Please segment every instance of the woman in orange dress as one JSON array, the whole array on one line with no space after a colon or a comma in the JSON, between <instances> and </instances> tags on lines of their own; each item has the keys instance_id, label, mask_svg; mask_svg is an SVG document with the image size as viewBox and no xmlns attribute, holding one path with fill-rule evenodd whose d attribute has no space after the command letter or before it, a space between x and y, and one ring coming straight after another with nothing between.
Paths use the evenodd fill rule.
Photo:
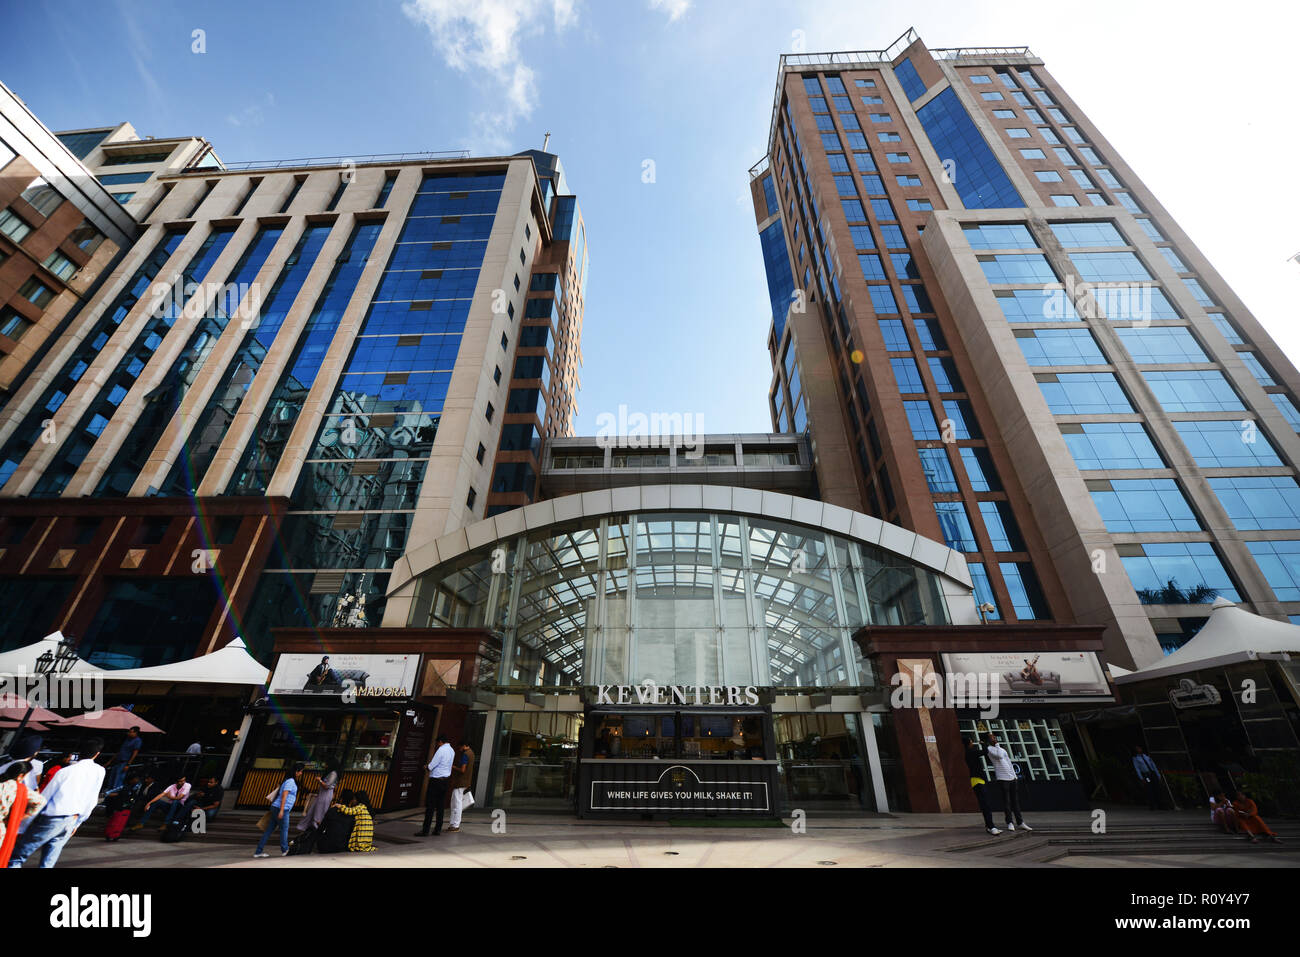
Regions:
<instances>
[{"instance_id":1,"label":"woman in orange dress","mask_svg":"<svg viewBox=\"0 0 1300 957\"><path fill-rule=\"evenodd\" d=\"M23 780L32 767L26 762L16 762L5 771L0 782L0 869L7 868L18 834L19 826L24 819L38 810L44 802L39 793L30 791Z\"/></svg>"},{"instance_id":2,"label":"woman in orange dress","mask_svg":"<svg viewBox=\"0 0 1300 957\"><path fill-rule=\"evenodd\" d=\"M1258 843L1259 835L1263 833L1271 842L1280 843L1280 839L1276 835L1260 817L1256 803L1240 789L1232 803L1239 826L1248 834L1249 840L1253 843Z\"/></svg>"}]
</instances>

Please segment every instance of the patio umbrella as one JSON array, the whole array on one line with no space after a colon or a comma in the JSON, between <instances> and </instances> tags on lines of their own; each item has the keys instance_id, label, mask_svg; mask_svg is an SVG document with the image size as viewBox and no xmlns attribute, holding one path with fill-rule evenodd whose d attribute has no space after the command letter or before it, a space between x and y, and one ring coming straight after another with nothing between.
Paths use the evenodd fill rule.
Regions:
<instances>
[{"instance_id":1,"label":"patio umbrella","mask_svg":"<svg viewBox=\"0 0 1300 957\"><path fill-rule=\"evenodd\" d=\"M22 695L14 693L6 693L0 696L3 705L0 709L0 721L17 723L21 722L31 703L27 698ZM62 721L61 716L54 712L36 705L29 718L29 724L37 722L46 723Z\"/></svg>"},{"instance_id":2,"label":"patio umbrella","mask_svg":"<svg viewBox=\"0 0 1300 957\"><path fill-rule=\"evenodd\" d=\"M161 729L123 707L117 706L102 711L90 712L70 718L58 718L54 721L46 721L47 724L82 727L90 730L111 731L127 730L132 727L139 727L141 733L166 733Z\"/></svg>"}]
</instances>

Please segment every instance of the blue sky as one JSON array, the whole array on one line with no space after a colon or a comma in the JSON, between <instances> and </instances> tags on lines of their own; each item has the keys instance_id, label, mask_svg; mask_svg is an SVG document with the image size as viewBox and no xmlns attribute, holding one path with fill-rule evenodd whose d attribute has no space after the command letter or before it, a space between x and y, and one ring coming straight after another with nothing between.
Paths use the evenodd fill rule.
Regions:
<instances>
[{"instance_id":1,"label":"blue sky","mask_svg":"<svg viewBox=\"0 0 1300 957\"><path fill-rule=\"evenodd\" d=\"M1018 0L911 3L816 0L458 0L176 3L106 2L28 5L10 12L0 47L1 78L52 129L131 122L142 135L205 135L227 162L462 148L494 154L541 146L546 130L585 211L591 254L578 434L595 434L597 416L624 403L634 412L694 412L708 431L766 431L768 300L747 188L747 170L764 152L778 59L781 52L883 48L912 25L931 46L1029 45L1136 169L1289 354L1300 355L1300 265L1286 260L1300 251L1300 196L1292 167L1300 152L1291 46L1300 31L1300 13L1276 3L1235 1L1226 20L1223 4L1098 1L1083 6ZM192 53L194 30L203 30L206 53ZM643 182L644 160L654 160L654 183Z\"/></svg>"}]
</instances>

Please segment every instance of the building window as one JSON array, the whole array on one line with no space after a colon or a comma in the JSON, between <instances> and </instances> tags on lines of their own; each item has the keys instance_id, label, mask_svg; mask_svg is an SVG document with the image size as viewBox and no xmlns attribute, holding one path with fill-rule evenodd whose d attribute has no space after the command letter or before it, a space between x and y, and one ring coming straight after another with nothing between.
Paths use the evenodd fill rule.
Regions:
<instances>
[{"instance_id":1,"label":"building window","mask_svg":"<svg viewBox=\"0 0 1300 957\"><path fill-rule=\"evenodd\" d=\"M1016 340L1030 366L1058 366L1103 365L1107 362L1090 331L1083 329L1045 329L1016 331Z\"/></svg>"},{"instance_id":2,"label":"building window","mask_svg":"<svg viewBox=\"0 0 1300 957\"><path fill-rule=\"evenodd\" d=\"M1055 282L1057 278L1046 258L1040 254L1002 254L981 256L977 258L990 284L1009 284L1048 283Z\"/></svg>"},{"instance_id":3,"label":"building window","mask_svg":"<svg viewBox=\"0 0 1300 957\"><path fill-rule=\"evenodd\" d=\"M964 236L972 249L1034 249L1038 247L1037 241L1025 226L1018 224L988 224L979 226L969 225L963 227Z\"/></svg>"},{"instance_id":4,"label":"building window","mask_svg":"<svg viewBox=\"0 0 1300 957\"><path fill-rule=\"evenodd\" d=\"M0 212L0 233L6 236L15 244L20 244L32 231L32 227L10 209L7 208Z\"/></svg>"},{"instance_id":5,"label":"building window","mask_svg":"<svg viewBox=\"0 0 1300 957\"><path fill-rule=\"evenodd\" d=\"M1086 414L1131 413L1133 409L1115 376L1108 372L1092 373L1062 373L1036 376L1042 392L1052 414Z\"/></svg>"},{"instance_id":6,"label":"building window","mask_svg":"<svg viewBox=\"0 0 1300 957\"><path fill-rule=\"evenodd\" d=\"M1286 530L1300 529L1300 487L1294 478L1287 476L1239 476L1227 478L1208 478L1209 482L1236 528L1243 531Z\"/></svg>"},{"instance_id":7,"label":"building window","mask_svg":"<svg viewBox=\"0 0 1300 957\"><path fill-rule=\"evenodd\" d=\"M1049 183L1055 183L1063 181L1060 173L1050 170L1040 170L1035 172L1035 176L1040 182Z\"/></svg>"},{"instance_id":8,"label":"building window","mask_svg":"<svg viewBox=\"0 0 1300 957\"><path fill-rule=\"evenodd\" d=\"M476 489L471 487L468 493L466 501L466 508L472 509L475 505L477 494Z\"/></svg>"},{"instance_id":9,"label":"building window","mask_svg":"<svg viewBox=\"0 0 1300 957\"><path fill-rule=\"evenodd\" d=\"M1077 198L1069 194L1053 194L1051 198L1055 206L1060 207L1079 207L1080 204Z\"/></svg>"},{"instance_id":10,"label":"building window","mask_svg":"<svg viewBox=\"0 0 1300 957\"><path fill-rule=\"evenodd\" d=\"M897 175L896 178L899 186L906 187L918 187L922 185L922 181L919 176L911 175Z\"/></svg>"},{"instance_id":11,"label":"building window","mask_svg":"<svg viewBox=\"0 0 1300 957\"><path fill-rule=\"evenodd\" d=\"M1300 541L1293 540L1247 542L1249 549L1279 601L1300 601Z\"/></svg>"},{"instance_id":12,"label":"building window","mask_svg":"<svg viewBox=\"0 0 1300 957\"><path fill-rule=\"evenodd\" d=\"M1025 128L1007 128L1005 131L1009 139L1019 139L1030 138L1030 133Z\"/></svg>"},{"instance_id":13,"label":"building window","mask_svg":"<svg viewBox=\"0 0 1300 957\"><path fill-rule=\"evenodd\" d=\"M55 189L41 177L36 177L21 194L23 200L27 201L40 214L47 217L62 203L62 197Z\"/></svg>"},{"instance_id":14,"label":"building window","mask_svg":"<svg viewBox=\"0 0 1300 957\"><path fill-rule=\"evenodd\" d=\"M1062 436L1075 461L1076 466L1081 470L1159 469L1167 467L1143 425L1136 422L1092 422L1061 425Z\"/></svg>"},{"instance_id":15,"label":"building window","mask_svg":"<svg viewBox=\"0 0 1300 957\"><path fill-rule=\"evenodd\" d=\"M36 306L42 308L50 302L54 295L53 291L34 277L27 280L18 290L18 295L30 302Z\"/></svg>"},{"instance_id":16,"label":"building window","mask_svg":"<svg viewBox=\"0 0 1300 957\"><path fill-rule=\"evenodd\" d=\"M62 280L68 280L77 270L76 264L66 256L56 249L46 258L42 264L45 268Z\"/></svg>"},{"instance_id":17,"label":"building window","mask_svg":"<svg viewBox=\"0 0 1300 957\"><path fill-rule=\"evenodd\" d=\"M1181 412L1237 411L1245 409L1232 387L1219 371L1206 370L1202 371L1145 371L1141 373L1157 399L1168 412Z\"/></svg>"},{"instance_id":18,"label":"building window","mask_svg":"<svg viewBox=\"0 0 1300 957\"><path fill-rule=\"evenodd\" d=\"M1210 542L1181 542L1176 543L1148 543L1123 547L1133 554L1121 555L1121 560L1141 602L1145 604L1195 604L1208 603L1220 596L1237 603L1241 599ZM1254 546L1274 543L1247 543L1259 561ZM1300 589L1295 598L1300 599Z\"/></svg>"},{"instance_id":19,"label":"building window","mask_svg":"<svg viewBox=\"0 0 1300 957\"><path fill-rule=\"evenodd\" d=\"M14 341L18 341L33 324L11 307L5 307L0 312L0 334L5 336Z\"/></svg>"},{"instance_id":20,"label":"building window","mask_svg":"<svg viewBox=\"0 0 1300 957\"><path fill-rule=\"evenodd\" d=\"M485 418L490 423L493 419L495 410L492 403L488 402L486 407Z\"/></svg>"},{"instance_id":21,"label":"building window","mask_svg":"<svg viewBox=\"0 0 1300 957\"><path fill-rule=\"evenodd\" d=\"M965 506L961 501L953 502L935 502L934 504L945 544L950 548L959 552L978 552L978 545Z\"/></svg>"},{"instance_id":22,"label":"building window","mask_svg":"<svg viewBox=\"0 0 1300 957\"><path fill-rule=\"evenodd\" d=\"M1050 614L1035 571L1029 563L999 563L999 568L1002 573L1017 618L1021 620L1039 620L1049 618ZM1031 778L1045 771L1044 778L1074 779L1076 776L1068 754L1064 756L1049 747L1028 752ZM1047 721L1033 723L1050 726L1053 742L1065 743L1055 718ZM1011 743L1015 738L1008 737L1003 739ZM1035 767L1040 763L1045 766L1041 768Z\"/></svg>"},{"instance_id":23,"label":"building window","mask_svg":"<svg viewBox=\"0 0 1300 957\"><path fill-rule=\"evenodd\" d=\"M1190 331L1183 327L1167 327L1137 328L1119 328L1115 331L1136 363L1143 364L1192 363L1205 363L1209 360Z\"/></svg>"},{"instance_id":24,"label":"building window","mask_svg":"<svg viewBox=\"0 0 1300 957\"><path fill-rule=\"evenodd\" d=\"M1201 526L1181 490L1173 479L1129 479L1125 480L1089 480L1088 485L1092 498L1110 533L1170 532L1175 531L1201 531Z\"/></svg>"}]
</instances>

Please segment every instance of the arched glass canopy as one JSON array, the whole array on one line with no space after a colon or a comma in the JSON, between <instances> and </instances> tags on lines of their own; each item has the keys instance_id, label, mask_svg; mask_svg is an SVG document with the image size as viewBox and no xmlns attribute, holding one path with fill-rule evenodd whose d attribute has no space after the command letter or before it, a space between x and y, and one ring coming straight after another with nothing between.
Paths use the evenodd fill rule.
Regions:
<instances>
[{"instance_id":1,"label":"arched glass canopy","mask_svg":"<svg viewBox=\"0 0 1300 957\"><path fill-rule=\"evenodd\" d=\"M762 515L691 509L588 516L525 530L464 552L417 576L409 624L413 627L487 627L499 636L499 645L485 652L479 671L483 685L563 687L615 684L755 685L760 687L862 689L874 687L874 676L850 639L865 624L949 624L946 596L970 592L968 584L940 574L933 565L855 538Z\"/></svg>"}]
</instances>

